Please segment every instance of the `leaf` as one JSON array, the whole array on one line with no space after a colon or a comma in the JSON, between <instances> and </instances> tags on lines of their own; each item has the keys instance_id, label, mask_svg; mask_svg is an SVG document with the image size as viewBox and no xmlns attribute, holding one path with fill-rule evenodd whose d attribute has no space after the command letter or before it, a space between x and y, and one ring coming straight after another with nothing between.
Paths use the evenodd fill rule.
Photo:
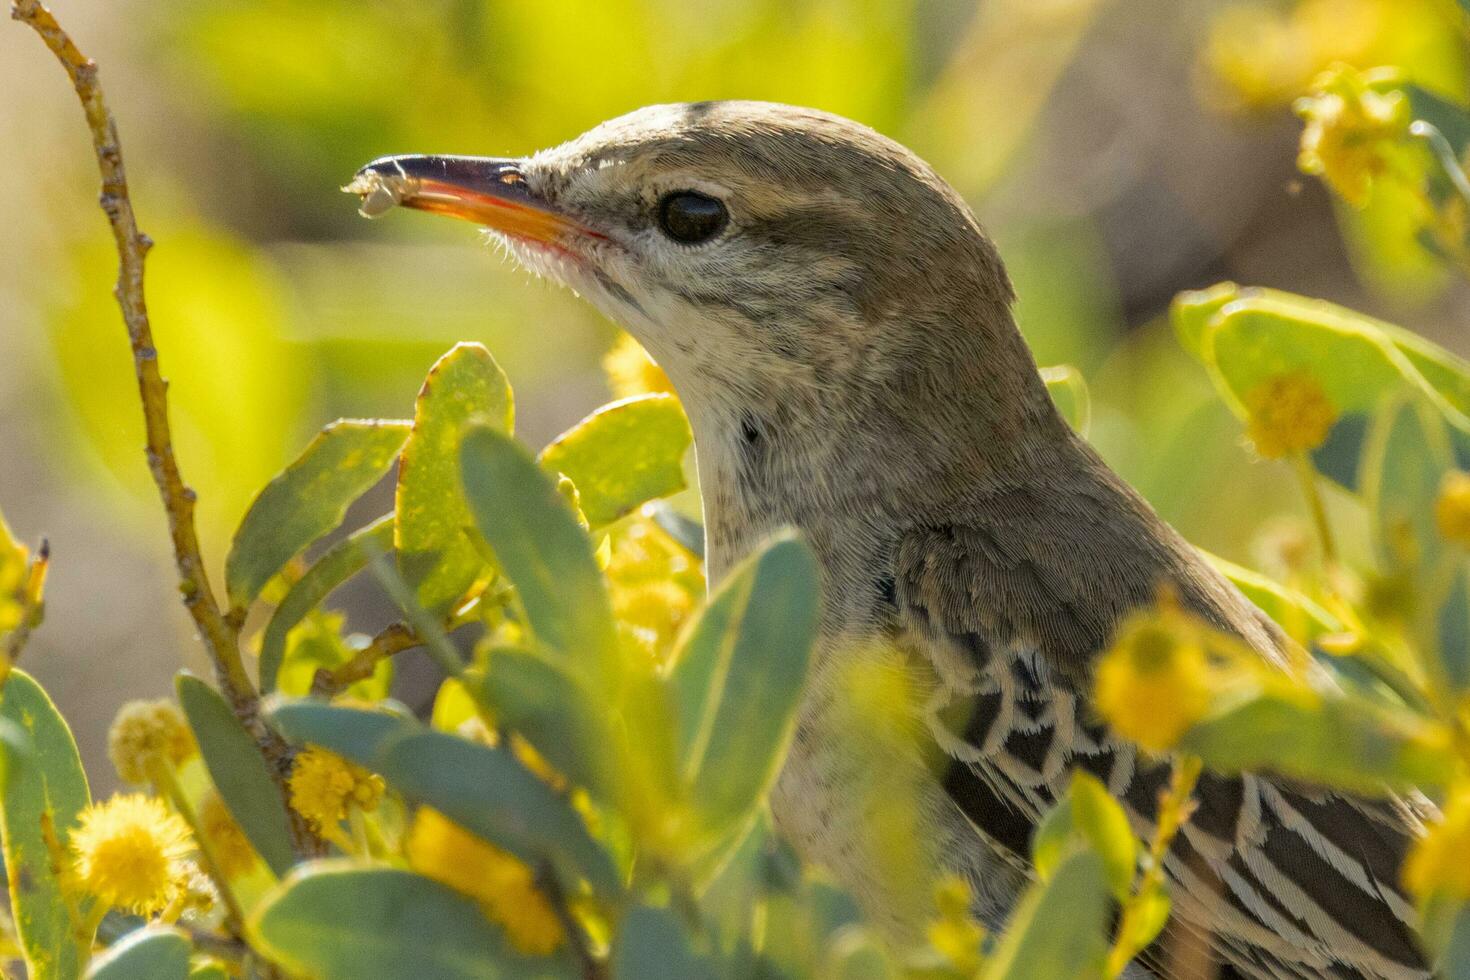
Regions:
<instances>
[{"instance_id":1,"label":"leaf","mask_svg":"<svg viewBox=\"0 0 1470 980\"><path fill-rule=\"evenodd\" d=\"M1457 692L1470 687L1470 567L1461 561L1452 580L1446 597L1439 609L1437 618L1436 643L1438 657L1446 678Z\"/></svg>"},{"instance_id":2,"label":"leaf","mask_svg":"<svg viewBox=\"0 0 1470 980\"><path fill-rule=\"evenodd\" d=\"M1044 817L1032 840L1033 862L1042 880L1048 880L1060 865L1079 847L1089 848L1102 857L1114 897L1122 901L1130 896L1137 865L1138 849L1137 842L1125 813L1103 784L1089 774L1077 769L1073 774L1067 795Z\"/></svg>"},{"instance_id":3,"label":"leaf","mask_svg":"<svg viewBox=\"0 0 1470 980\"><path fill-rule=\"evenodd\" d=\"M1091 417L1091 396L1086 380L1077 368L1069 364L1040 368L1040 373L1057 408L1073 429L1085 435L1090 427Z\"/></svg>"},{"instance_id":4,"label":"leaf","mask_svg":"<svg viewBox=\"0 0 1470 980\"><path fill-rule=\"evenodd\" d=\"M135 930L123 938L92 962L86 974L88 980L189 980L191 947L187 936L178 929L168 926L149 926Z\"/></svg>"},{"instance_id":5,"label":"leaf","mask_svg":"<svg viewBox=\"0 0 1470 980\"><path fill-rule=\"evenodd\" d=\"M615 637L610 603L588 538L554 485L517 442L493 429L478 425L465 436L461 450L466 497L478 528L515 587L535 637L549 649L592 670L596 677L605 679L615 672Z\"/></svg>"},{"instance_id":6,"label":"leaf","mask_svg":"<svg viewBox=\"0 0 1470 980\"><path fill-rule=\"evenodd\" d=\"M334 706L322 701L310 699L288 700L277 697L267 704L266 713L271 726L287 741L297 745L308 744L318 745L367 767L375 767L383 747L394 738L418 729L415 722L384 711Z\"/></svg>"},{"instance_id":7,"label":"leaf","mask_svg":"<svg viewBox=\"0 0 1470 980\"><path fill-rule=\"evenodd\" d=\"M556 770L603 802L610 802L617 789L616 776L621 768L607 760L618 758L613 752L615 735L606 722L606 705L591 695L578 680L555 665L526 652L503 648L490 651L483 675L470 678L499 724L521 735Z\"/></svg>"},{"instance_id":8,"label":"leaf","mask_svg":"<svg viewBox=\"0 0 1470 980\"><path fill-rule=\"evenodd\" d=\"M1206 291L1181 294L1172 311L1181 343L1205 363L1222 395L1239 416L1245 414L1243 403L1248 394L1267 379L1299 369L1308 370L1340 413L1372 413L1394 393L1412 392L1426 399L1457 429L1470 432L1470 364L1406 330L1329 303L1268 289L1246 289L1224 282Z\"/></svg>"},{"instance_id":9,"label":"leaf","mask_svg":"<svg viewBox=\"0 0 1470 980\"><path fill-rule=\"evenodd\" d=\"M1048 881L1032 886L1017 905L999 943L981 975L984 980L1056 980L1063 977L1079 980L1101 977L1108 944L1105 930L1111 913L1106 870L1101 856L1090 850L1079 850L1061 862Z\"/></svg>"},{"instance_id":10,"label":"leaf","mask_svg":"<svg viewBox=\"0 0 1470 980\"><path fill-rule=\"evenodd\" d=\"M778 773L805 684L817 622L819 599L818 571L812 551L791 532L776 535L734 570L687 633L674 657L670 678L677 714L679 765L689 796L711 830L723 829L744 819Z\"/></svg>"},{"instance_id":11,"label":"leaf","mask_svg":"<svg viewBox=\"0 0 1470 980\"><path fill-rule=\"evenodd\" d=\"M293 973L325 980L401 980L407 976L441 980L532 980L574 979L577 975L566 954L532 960L511 950L501 930L491 925L476 902L434 881L401 869L363 866L355 861L319 861L302 867L264 899L252 919L251 933L267 956Z\"/></svg>"},{"instance_id":12,"label":"leaf","mask_svg":"<svg viewBox=\"0 0 1470 980\"><path fill-rule=\"evenodd\" d=\"M278 701L267 709L272 726L291 742L320 745L382 775L388 783L405 796L431 806L462 827L515 854L534 868L549 859L568 883L584 877L602 895L620 894L622 876L567 802L505 750L478 745L454 735L427 730L414 721L379 712L330 706L317 701Z\"/></svg>"},{"instance_id":13,"label":"leaf","mask_svg":"<svg viewBox=\"0 0 1470 980\"><path fill-rule=\"evenodd\" d=\"M1321 635L1341 632L1344 628L1340 620L1304 594L1280 584L1266 576L1228 561L1211 553L1203 552L1203 557L1238 588L1250 602L1287 630L1290 636L1310 643Z\"/></svg>"},{"instance_id":14,"label":"leaf","mask_svg":"<svg viewBox=\"0 0 1470 980\"><path fill-rule=\"evenodd\" d=\"M1434 568L1444 551L1444 542L1436 524L1434 507L1444 474L1453 464L1453 454L1442 418L1413 402L1396 402L1385 407L1370 429L1362 459L1359 485L1373 519L1374 543L1384 566L1390 570L1407 567Z\"/></svg>"},{"instance_id":15,"label":"leaf","mask_svg":"<svg viewBox=\"0 0 1470 980\"><path fill-rule=\"evenodd\" d=\"M259 677L262 694L269 694L276 686L290 631L336 588L363 568L374 555L386 553L392 549L394 529L392 515L388 515L337 543L320 558L293 584L274 612L263 633L259 658Z\"/></svg>"},{"instance_id":16,"label":"leaf","mask_svg":"<svg viewBox=\"0 0 1470 980\"><path fill-rule=\"evenodd\" d=\"M660 393L629 398L603 406L553 441L540 455L540 464L550 472L570 477L579 492L582 510L593 528L627 515L644 502L671 495L686 487L682 461L693 440L689 424L677 397Z\"/></svg>"},{"instance_id":17,"label":"leaf","mask_svg":"<svg viewBox=\"0 0 1470 980\"><path fill-rule=\"evenodd\" d=\"M395 512L399 572L414 591L421 606L441 617L468 591L487 565L465 533L471 522L463 500L458 445L467 425L474 422L509 434L513 421L513 397L504 372L481 344L461 342L442 357L431 370L418 395L412 432L399 465Z\"/></svg>"},{"instance_id":18,"label":"leaf","mask_svg":"<svg viewBox=\"0 0 1470 980\"><path fill-rule=\"evenodd\" d=\"M224 698L205 682L185 672L176 675L177 695L197 741L206 768L221 798L250 842L274 873L284 875L296 861L291 841L290 819L280 790L270 774L254 738L245 730Z\"/></svg>"},{"instance_id":19,"label":"leaf","mask_svg":"<svg viewBox=\"0 0 1470 980\"><path fill-rule=\"evenodd\" d=\"M1208 767L1225 773L1264 770L1313 783L1378 796L1390 789L1406 790L1444 785L1452 775L1452 762L1441 746L1437 731L1407 711L1393 711L1360 699L1292 691L1279 694L1267 691L1248 696L1191 728L1181 740L1180 750L1200 756Z\"/></svg>"},{"instance_id":20,"label":"leaf","mask_svg":"<svg viewBox=\"0 0 1470 980\"><path fill-rule=\"evenodd\" d=\"M7 775L0 815L11 908L31 980L73 980L80 977L90 952L91 937L76 938L43 832L43 818L49 817L59 842L64 846L80 814L91 803L88 785L70 729L43 689L24 671L13 668L0 693L0 717L23 730L30 749L19 757L12 741L3 742ZM81 904L84 916L92 903L86 899Z\"/></svg>"},{"instance_id":21,"label":"leaf","mask_svg":"<svg viewBox=\"0 0 1470 980\"><path fill-rule=\"evenodd\" d=\"M307 447L300 457L269 483L255 499L238 528L226 564L226 584L233 609L244 609L255 599L266 583L300 552L340 523L348 506L377 481L401 449L409 432L406 422L377 420L341 420L326 427Z\"/></svg>"},{"instance_id":22,"label":"leaf","mask_svg":"<svg viewBox=\"0 0 1470 980\"><path fill-rule=\"evenodd\" d=\"M473 743L457 736L425 730L412 732L386 742L372 766L404 796L429 805L465 829L516 855L534 869L549 862L565 885L584 878L598 895L613 900L622 893L621 875L605 850L590 835L582 820L565 799L529 771L510 752Z\"/></svg>"},{"instance_id":23,"label":"leaf","mask_svg":"<svg viewBox=\"0 0 1470 980\"><path fill-rule=\"evenodd\" d=\"M716 971L707 959L696 954L691 945L690 937L680 922L668 909L639 905L630 910L625 916L616 937L611 958L612 980L716 980Z\"/></svg>"}]
</instances>

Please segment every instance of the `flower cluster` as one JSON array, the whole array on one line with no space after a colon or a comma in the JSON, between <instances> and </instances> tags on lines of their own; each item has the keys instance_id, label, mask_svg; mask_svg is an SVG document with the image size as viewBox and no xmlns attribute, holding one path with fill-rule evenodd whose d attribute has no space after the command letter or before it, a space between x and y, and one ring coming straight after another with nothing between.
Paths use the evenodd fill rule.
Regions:
<instances>
[{"instance_id":1,"label":"flower cluster","mask_svg":"<svg viewBox=\"0 0 1470 980\"><path fill-rule=\"evenodd\" d=\"M1305 121L1298 161L1299 170L1309 175L1322 177L1345 200L1356 206L1365 205L1375 180L1387 174L1402 151L1412 119L1409 102L1403 93L1391 87L1397 76L1381 72L1361 73L1342 64L1324 73L1315 81L1311 94L1295 102L1296 111Z\"/></svg>"},{"instance_id":2,"label":"flower cluster","mask_svg":"<svg viewBox=\"0 0 1470 980\"><path fill-rule=\"evenodd\" d=\"M290 806L319 830L333 829L348 816L350 806L369 812L377 807L385 788L382 778L328 750L314 746L300 753L295 760L289 782Z\"/></svg>"},{"instance_id":3,"label":"flower cluster","mask_svg":"<svg viewBox=\"0 0 1470 980\"><path fill-rule=\"evenodd\" d=\"M153 767L161 763L176 766L192 756L196 750L194 738L179 708L169 699L150 701L136 700L124 704L117 714L109 731L108 748L110 758L120 778L129 783L142 784L151 781Z\"/></svg>"},{"instance_id":4,"label":"flower cluster","mask_svg":"<svg viewBox=\"0 0 1470 980\"><path fill-rule=\"evenodd\" d=\"M1323 444L1338 417L1338 412L1317 380L1306 372L1299 371L1277 375L1259 384L1246 397L1248 438L1262 457L1273 459L1313 450Z\"/></svg>"},{"instance_id":5,"label":"flower cluster","mask_svg":"<svg viewBox=\"0 0 1470 980\"><path fill-rule=\"evenodd\" d=\"M1187 729L1205 715L1210 706L1213 688L1210 663L1203 645L1192 630L1181 628L1178 615L1139 614L1122 626L1115 641L1098 663L1095 683L1097 707L1119 734L1150 750L1163 751L1172 748Z\"/></svg>"},{"instance_id":6,"label":"flower cluster","mask_svg":"<svg viewBox=\"0 0 1470 980\"><path fill-rule=\"evenodd\" d=\"M407 839L406 850L412 868L476 900L490 919L501 925L514 946L527 955L547 955L561 946L565 936L561 923L546 896L537 888L531 870L523 862L477 837L431 808L419 808Z\"/></svg>"},{"instance_id":7,"label":"flower cluster","mask_svg":"<svg viewBox=\"0 0 1470 980\"><path fill-rule=\"evenodd\" d=\"M603 366L613 393L620 398L652 393L675 393L672 384L665 373L634 338L624 333L604 357Z\"/></svg>"},{"instance_id":8,"label":"flower cluster","mask_svg":"<svg viewBox=\"0 0 1470 980\"><path fill-rule=\"evenodd\" d=\"M138 794L116 796L85 810L71 836L77 882L83 890L110 906L143 915L155 914L173 899L179 883L189 871L185 861L195 847L186 823L156 798Z\"/></svg>"},{"instance_id":9,"label":"flower cluster","mask_svg":"<svg viewBox=\"0 0 1470 980\"><path fill-rule=\"evenodd\" d=\"M1435 506L1435 517L1439 531L1445 539L1470 548L1470 473L1462 471L1453 471L1444 478Z\"/></svg>"}]
</instances>

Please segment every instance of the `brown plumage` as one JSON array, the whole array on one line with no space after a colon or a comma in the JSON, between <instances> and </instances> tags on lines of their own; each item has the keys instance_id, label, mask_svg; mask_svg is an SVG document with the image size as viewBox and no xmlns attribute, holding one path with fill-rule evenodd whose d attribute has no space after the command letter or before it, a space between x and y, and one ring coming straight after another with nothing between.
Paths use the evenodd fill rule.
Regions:
<instances>
[{"instance_id":1,"label":"brown plumage","mask_svg":"<svg viewBox=\"0 0 1470 980\"><path fill-rule=\"evenodd\" d=\"M524 265L574 288L637 336L673 379L694 427L705 510L709 576L716 581L769 531L797 525L822 561L825 594L818 665L791 757L772 798L779 825L811 859L828 864L878 919L903 936L924 910L900 907L863 847L864 781L876 767L922 767L922 760L856 758L831 721L843 693L833 668L854 652L884 645L905 651L931 674L930 734L948 762L921 792L930 873L957 871L975 882L981 916L998 924L1025 879L1029 830L1079 766L1103 778L1144 833L1168 771L1104 731L1086 705L1092 661L1124 617L1170 586L1184 605L1273 660L1281 655L1277 630L1097 458L1056 413L1011 313L1012 289L998 254L961 198L912 152L860 125L817 111L748 101L650 107L607 123L571 142L521 161L395 157L365 167L364 190L383 182L401 203L468 216L491 226ZM1169 860L1177 907L1173 934L1246 977L1427 978L1412 935L1413 912L1398 887L1398 866L1420 818L1406 803L1369 803L1261 777L1204 776L1198 811ZM1147 966L1162 976L1198 976L1152 952Z\"/></svg>"}]
</instances>

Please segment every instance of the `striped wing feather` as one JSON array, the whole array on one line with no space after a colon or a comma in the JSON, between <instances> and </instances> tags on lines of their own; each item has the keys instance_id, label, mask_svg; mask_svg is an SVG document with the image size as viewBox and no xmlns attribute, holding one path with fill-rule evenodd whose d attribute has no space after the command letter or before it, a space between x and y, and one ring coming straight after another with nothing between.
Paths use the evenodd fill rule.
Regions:
<instances>
[{"instance_id":1,"label":"striped wing feather","mask_svg":"<svg viewBox=\"0 0 1470 980\"><path fill-rule=\"evenodd\" d=\"M1169 781L1169 762L1150 759L1106 729L1084 701L1089 663L1125 612L1150 600L1157 582L1146 587L1124 579L1105 602L1090 601L1070 585L1079 579L1037 560L1024 544L992 528L942 527L913 532L898 551L895 594L900 641L933 661L947 688L930 721L950 760L945 787L987 844L1018 865L1026 863L1032 827L1063 790L1074 767L1089 770L1111 788L1141 836L1151 835L1159 793ZM1140 959L1155 973L1171 980L1208 980L1212 977L1413 980L1431 976L1414 939L1415 913L1400 886L1399 866L1428 809L1421 801L1359 799L1255 774L1234 776L1205 772L1197 787L1198 810L1179 836L1166 864L1176 910L1168 933ZM1269 658L1280 655L1273 626L1189 549L1175 553L1161 575L1195 611L1247 640ZM1070 556L1086 572L1090 556L1081 545ZM1164 549L1186 547L1165 527ZM1206 955L1178 955L1189 948Z\"/></svg>"}]
</instances>

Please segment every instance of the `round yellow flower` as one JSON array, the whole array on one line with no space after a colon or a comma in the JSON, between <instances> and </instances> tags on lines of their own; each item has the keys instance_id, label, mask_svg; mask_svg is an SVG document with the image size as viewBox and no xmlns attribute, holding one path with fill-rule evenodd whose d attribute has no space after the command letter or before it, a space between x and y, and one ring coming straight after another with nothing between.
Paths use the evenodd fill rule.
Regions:
<instances>
[{"instance_id":1,"label":"round yellow flower","mask_svg":"<svg viewBox=\"0 0 1470 980\"><path fill-rule=\"evenodd\" d=\"M1247 434L1259 454L1266 458L1281 458L1297 452L1311 451L1323 444L1339 414L1321 386L1309 373L1299 371L1273 377L1260 384L1246 396L1246 406L1248 411Z\"/></svg>"},{"instance_id":2,"label":"round yellow flower","mask_svg":"<svg viewBox=\"0 0 1470 980\"><path fill-rule=\"evenodd\" d=\"M603 367L613 393L619 398L623 398L652 393L674 393L674 389L666 374L631 335L624 333L603 358Z\"/></svg>"},{"instance_id":3,"label":"round yellow flower","mask_svg":"<svg viewBox=\"0 0 1470 980\"><path fill-rule=\"evenodd\" d=\"M1124 625L1111 648L1099 661L1095 682L1096 704L1103 715L1119 734L1150 750L1163 751L1172 748L1187 729L1206 714L1211 700L1209 665L1204 649L1193 639L1180 636L1166 624L1145 616Z\"/></svg>"},{"instance_id":4,"label":"round yellow flower","mask_svg":"<svg viewBox=\"0 0 1470 980\"><path fill-rule=\"evenodd\" d=\"M405 846L411 868L478 901L488 918L503 926L513 946L527 955L546 955L556 950L565 939L562 926L545 895L535 885L533 873L523 862L469 832L431 808L421 807L417 812Z\"/></svg>"},{"instance_id":5,"label":"round yellow flower","mask_svg":"<svg viewBox=\"0 0 1470 980\"><path fill-rule=\"evenodd\" d=\"M1324 73L1313 85L1313 94L1297 101L1296 112L1305 120L1297 166L1304 173L1323 178L1345 201L1356 206L1366 205L1374 180L1387 173L1413 118L1406 96L1398 90L1375 90L1373 83L1382 80L1380 76L1366 75L1346 65L1338 65Z\"/></svg>"},{"instance_id":6,"label":"round yellow flower","mask_svg":"<svg viewBox=\"0 0 1470 980\"><path fill-rule=\"evenodd\" d=\"M212 790L204 796L199 808L198 817L200 830L209 843L211 852L218 865L219 872L228 878L238 877L251 870L256 860L256 854L246 835L218 793Z\"/></svg>"},{"instance_id":7,"label":"round yellow flower","mask_svg":"<svg viewBox=\"0 0 1470 980\"><path fill-rule=\"evenodd\" d=\"M1462 785L1450 797L1444 809L1442 822L1429 828L1428 833L1415 844L1404 865L1405 884L1422 900L1442 896L1460 900L1470 899L1470 821L1470 788Z\"/></svg>"},{"instance_id":8,"label":"round yellow flower","mask_svg":"<svg viewBox=\"0 0 1470 980\"><path fill-rule=\"evenodd\" d=\"M161 760L177 766L195 753L196 747L192 734L179 708L170 700L143 701L135 700L124 704L119 710L109 731L108 744L109 755L119 776L128 783L139 784L149 782L149 768Z\"/></svg>"},{"instance_id":9,"label":"round yellow flower","mask_svg":"<svg viewBox=\"0 0 1470 980\"><path fill-rule=\"evenodd\" d=\"M1435 507L1435 516L1440 533L1446 539L1470 548L1470 472L1454 471L1445 476Z\"/></svg>"},{"instance_id":10,"label":"round yellow flower","mask_svg":"<svg viewBox=\"0 0 1470 980\"><path fill-rule=\"evenodd\" d=\"M971 916L972 893L969 884L963 879L950 877L943 880L936 889L935 895L938 917L927 928L927 937L931 946L957 971L967 976L975 975L981 967L981 948L986 934Z\"/></svg>"},{"instance_id":11,"label":"round yellow flower","mask_svg":"<svg viewBox=\"0 0 1470 980\"><path fill-rule=\"evenodd\" d=\"M380 777L327 750L313 745L296 757L289 781L291 807L318 828L334 827L347 816L349 806L355 806L367 812L377 807L384 790L384 783Z\"/></svg>"},{"instance_id":12,"label":"round yellow flower","mask_svg":"<svg viewBox=\"0 0 1470 980\"><path fill-rule=\"evenodd\" d=\"M184 860L194 846L186 823L157 799L140 794L116 796L84 811L70 838L75 858L75 873L82 888L109 906L147 915L157 912L169 902L179 880L188 873Z\"/></svg>"}]
</instances>

